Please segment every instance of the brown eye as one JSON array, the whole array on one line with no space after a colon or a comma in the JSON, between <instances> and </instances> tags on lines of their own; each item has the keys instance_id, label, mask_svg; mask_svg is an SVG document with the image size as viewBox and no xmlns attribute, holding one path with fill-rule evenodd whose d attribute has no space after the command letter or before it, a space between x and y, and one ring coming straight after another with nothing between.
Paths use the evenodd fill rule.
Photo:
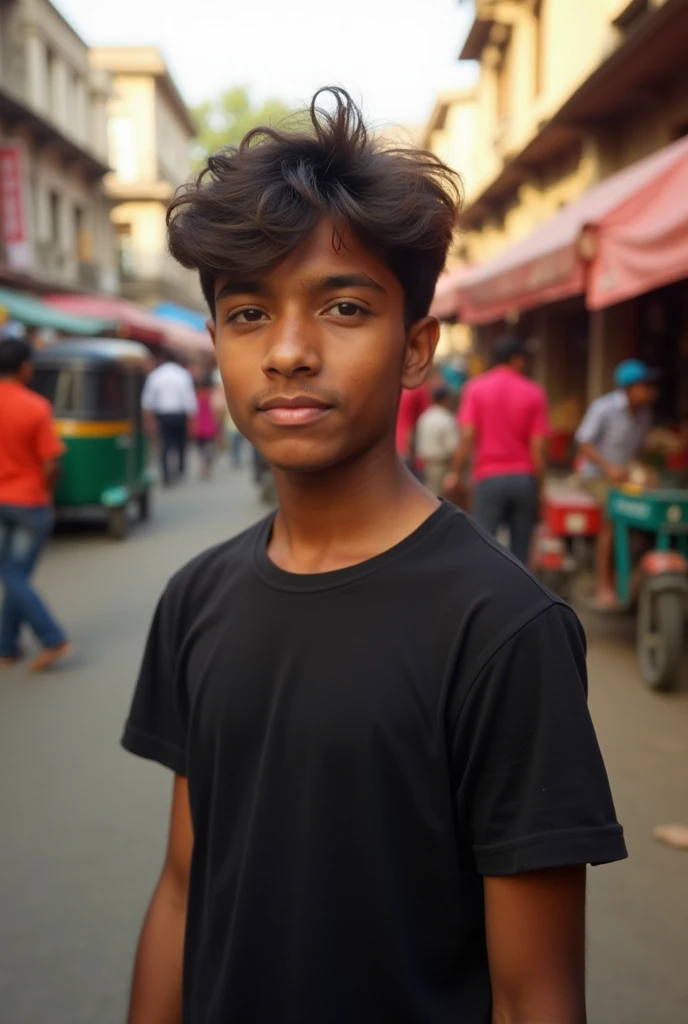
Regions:
<instances>
[{"instance_id":1,"label":"brown eye","mask_svg":"<svg viewBox=\"0 0 688 1024\"><path fill-rule=\"evenodd\" d=\"M249 307L233 314L229 317L229 321L235 323L254 323L259 321L265 315L260 309Z\"/></svg>"}]
</instances>

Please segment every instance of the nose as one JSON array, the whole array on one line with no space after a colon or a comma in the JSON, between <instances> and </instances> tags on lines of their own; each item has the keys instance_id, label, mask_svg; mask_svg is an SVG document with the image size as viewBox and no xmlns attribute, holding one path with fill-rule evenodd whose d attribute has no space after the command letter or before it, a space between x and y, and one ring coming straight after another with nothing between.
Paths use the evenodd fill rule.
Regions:
<instances>
[{"instance_id":1,"label":"nose","mask_svg":"<svg viewBox=\"0 0 688 1024\"><path fill-rule=\"evenodd\" d=\"M296 313L289 313L281 317L274 326L263 362L263 372L269 376L283 376L289 378L299 376L313 376L321 371L321 358L316 333L316 328L310 317L300 315Z\"/></svg>"}]
</instances>

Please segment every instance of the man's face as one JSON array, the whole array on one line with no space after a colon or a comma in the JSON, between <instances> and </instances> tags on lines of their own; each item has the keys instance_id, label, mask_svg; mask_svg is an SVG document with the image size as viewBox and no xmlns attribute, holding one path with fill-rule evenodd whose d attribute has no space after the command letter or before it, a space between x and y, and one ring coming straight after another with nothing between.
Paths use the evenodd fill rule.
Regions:
<instances>
[{"instance_id":1,"label":"man's face","mask_svg":"<svg viewBox=\"0 0 688 1024\"><path fill-rule=\"evenodd\" d=\"M656 402L658 395L658 389L655 383L641 382L630 387L628 391L630 403L633 408L642 409L650 407Z\"/></svg>"},{"instance_id":2,"label":"man's face","mask_svg":"<svg viewBox=\"0 0 688 1024\"><path fill-rule=\"evenodd\" d=\"M393 448L396 414L401 385L418 386L426 376L437 339L437 322L430 318L404 330L404 294L400 283L388 268L349 234L338 249L333 248L333 227L324 221L303 246L274 270L255 281L217 280L215 322L210 324L228 404L234 422L272 465L287 471L318 472L378 448Z\"/></svg>"}]
</instances>

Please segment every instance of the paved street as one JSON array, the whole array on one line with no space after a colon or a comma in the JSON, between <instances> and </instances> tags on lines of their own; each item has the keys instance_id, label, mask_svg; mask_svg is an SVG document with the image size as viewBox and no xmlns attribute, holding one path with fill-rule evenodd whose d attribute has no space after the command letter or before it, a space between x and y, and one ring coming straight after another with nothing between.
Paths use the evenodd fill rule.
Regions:
<instances>
[{"instance_id":1,"label":"paved street","mask_svg":"<svg viewBox=\"0 0 688 1024\"><path fill-rule=\"evenodd\" d=\"M60 532L41 568L39 583L74 635L79 652L67 668L43 678L30 678L21 667L4 672L0 680L0 951L0 1018L4 1024L122 1024L136 934L162 858L171 779L166 771L120 752L118 742L143 642L155 601L171 572L199 550L245 527L261 513L250 482L222 468L210 484L193 483L157 497L153 522L134 529L125 544L114 543L97 530ZM637 678L632 625L623 619L587 622L590 639L591 700L632 856L624 865L592 870L590 901L590 1024L683 1024L688 1003L688 974L685 951L688 940L688 855L655 844L651 838L653 824L688 818L688 668L680 694L660 697L644 692Z\"/></svg>"}]
</instances>

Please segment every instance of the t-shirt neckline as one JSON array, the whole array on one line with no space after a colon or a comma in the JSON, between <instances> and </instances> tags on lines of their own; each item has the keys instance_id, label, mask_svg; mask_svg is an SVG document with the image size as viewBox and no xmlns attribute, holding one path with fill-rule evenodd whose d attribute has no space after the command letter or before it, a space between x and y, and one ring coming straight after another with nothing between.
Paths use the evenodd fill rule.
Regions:
<instances>
[{"instance_id":1,"label":"t-shirt neckline","mask_svg":"<svg viewBox=\"0 0 688 1024\"><path fill-rule=\"evenodd\" d=\"M259 576L272 587L289 592L313 592L338 588L366 577L412 549L436 529L439 525L459 511L443 498L439 507L411 533L390 548L368 559L345 568L319 573L306 574L292 573L277 566L268 556L267 549L276 515L275 511L264 520L257 534L253 554L254 567Z\"/></svg>"}]
</instances>

